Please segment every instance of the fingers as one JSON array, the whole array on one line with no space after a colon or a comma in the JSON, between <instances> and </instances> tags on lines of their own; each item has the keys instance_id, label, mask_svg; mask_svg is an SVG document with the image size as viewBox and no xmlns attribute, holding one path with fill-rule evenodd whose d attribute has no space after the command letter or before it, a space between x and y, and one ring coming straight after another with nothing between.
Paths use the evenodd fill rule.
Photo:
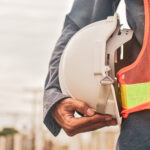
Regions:
<instances>
[{"instance_id":1,"label":"fingers","mask_svg":"<svg viewBox=\"0 0 150 150\"><path fill-rule=\"evenodd\" d=\"M74 103L75 110L84 115L89 116L93 116L95 113L95 111L91 108L84 102L79 100L74 100L73 104Z\"/></svg>"},{"instance_id":2,"label":"fingers","mask_svg":"<svg viewBox=\"0 0 150 150\"><path fill-rule=\"evenodd\" d=\"M98 128L105 127L103 126L108 126L112 124L113 126L114 122L112 122L112 118L108 115L103 115L97 114L91 117L85 117L77 118L73 118L69 120L66 123L67 126L64 126L64 130L66 131L67 135L71 136L72 133L75 134L82 132L80 131L84 132L88 131L92 131Z\"/></svg>"},{"instance_id":3,"label":"fingers","mask_svg":"<svg viewBox=\"0 0 150 150\"><path fill-rule=\"evenodd\" d=\"M94 116L88 117L73 118L71 118L67 121L70 121L70 123L74 128L78 128L83 126L88 125L102 121L108 121L112 120L112 117L108 115L95 114Z\"/></svg>"},{"instance_id":4,"label":"fingers","mask_svg":"<svg viewBox=\"0 0 150 150\"><path fill-rule=\"evenodd\" d=\"M68 98L64 100L57 104L53 110L52 114L57 123L64 129L69 136L77 134L81 132L91 131L102 127L111 125L112 117L113 116L108 115L98 114L85 103L79 100L77 100L70 98ZM77 111L84 115L83 117L77 118L74 117L74 112Z\"/></svg>"},{"instance_id":5,"label":"fingers","mask_svg":"<svg viewBox=\"0 0 150 150\"><path fill-rule=\"evenodd\" d=\"M117 124L116 120L113 120L109 121L103 121L92 124L85 127L82 127L75 130L71 131L67 133L69 136L73 136L79 133L87 132L96 130L97 129L108 126L112 126Z\"/></svg>"}]
</instances>

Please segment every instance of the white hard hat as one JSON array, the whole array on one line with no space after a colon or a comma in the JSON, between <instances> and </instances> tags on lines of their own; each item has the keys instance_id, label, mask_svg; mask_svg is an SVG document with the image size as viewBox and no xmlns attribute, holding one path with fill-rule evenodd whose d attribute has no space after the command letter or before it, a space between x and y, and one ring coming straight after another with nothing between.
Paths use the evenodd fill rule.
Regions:
<instances>
[{"instance_id":1,"label":"white hard hat","mask_svg":"<svg viewBox=\"0 0 150 150\"><path fill-rule=\"evenodd\" d=\"M115 118L117 118L119 124L120 122L120 117L119 113L113 83L114 79L113 72L109 77L108 73L114 65L109 65L106 63L107 47L111 47L118 48L123 42L118 45L113 45L111 41L109 45L107 42L112 40L111 38L116 29L118 25L118 18L116 13L114 16L109 17L105 20L96 22L89 25L83 28L74 35L68 43L64 51L60 61L59 72L59 80L62 92L67 95L69 95L74 98L85 101L88 105L100 113L107 114L111 114ZM108 53L112 54L109 50L112 48L109 48ZM113 58L114 56L114 52L116 49L113 51ZM132 37L130 34L130 39Z\"/></svg>"}]
</instances>

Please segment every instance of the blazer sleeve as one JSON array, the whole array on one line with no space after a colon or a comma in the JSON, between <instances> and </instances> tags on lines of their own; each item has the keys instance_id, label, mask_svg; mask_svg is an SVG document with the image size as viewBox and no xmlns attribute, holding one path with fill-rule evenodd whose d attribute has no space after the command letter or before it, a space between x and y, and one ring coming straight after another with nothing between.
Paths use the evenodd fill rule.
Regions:
<instances>
[{"instance_id":1,"label":"blazer sleeve","mask_svg":"<svg viewBox=\"0 0 150 150\"><path fill-rule=\"evenodd\" d=\"M58 72L60 59L64 49L68 42L71 38L79 29L79 27L73 22L69 16L70 15L66 15L65 21L61 36L60 37L57 42L50 61L48 73L45 83L44 94L43 103L44 123L54 136L57 136L59 133L61 129L61 127L57 123L52 116L51 112L53 107L55 106L55 104L64 99L70 97L67 95L62 94L59 83Z\"/></svg>"}]
</instances>

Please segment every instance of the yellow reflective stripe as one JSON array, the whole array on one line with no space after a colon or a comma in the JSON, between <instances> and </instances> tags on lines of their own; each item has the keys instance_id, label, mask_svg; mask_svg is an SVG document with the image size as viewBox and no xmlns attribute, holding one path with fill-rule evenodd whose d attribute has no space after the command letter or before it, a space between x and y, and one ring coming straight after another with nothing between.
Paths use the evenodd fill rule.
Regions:
<instances>
[{"instance_id":1,"label":"yellow reflective stripe","mask_svg":"<svg viewBox=\"0 0 150 150\"><path fill-rule=\"evenodd\" d=\"M121 85L121 99L122 107L126 109L128 109L127 98L127 94L126 85Z\"/></svg>"},{"instance_id":2,"label":"yellow reflective stripe","mask_svg":"<svg viewBox=\"0 0 150 150\"><path fill-rule=\"evenodd\" d=\"M134 84L126 85L121 85L121 95L122 107L126 109L127 109L143 104L147 102L150 102L150 82L145 83Z\"/></svg>"}]
</instances>

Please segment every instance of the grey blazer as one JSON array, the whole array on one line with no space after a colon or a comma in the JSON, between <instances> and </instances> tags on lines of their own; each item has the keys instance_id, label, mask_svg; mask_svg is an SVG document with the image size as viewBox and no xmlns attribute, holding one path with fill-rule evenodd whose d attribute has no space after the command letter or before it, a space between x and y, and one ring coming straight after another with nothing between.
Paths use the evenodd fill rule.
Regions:
<instances>
[{"instance_id":1,"label":"grey blazer","mask_svg":"<svg viewBox=\"0 0 150 150\"><path fill-rule=\"evenodd\" d=\"M58 70L60 58L66 45L72 36L79 30L85 26L93 22L100 20L106 19L108 15L109 16L112 16L116 10L120 0L75 0L72 8L69 14L66 15L65 21L61 36L60 37L57 42L50 61L48 74L46 79L44 93L44 123L54 136L58 135L58 132L59 134L61 128L54 119L51 114L52 109L55 105L55 104L64 99L70 97L67 95L65 95L61 93L58 76ZM133 62L137 56L141 48L142 42L143 42L144 28L144 13L143 0L125 0L126 4L127 20L130 27L134 30L134 34L133 38L130 43L129 43L124 47L128 49L126 54L127 58L126 60L127 62L126 66L127 65ZM132 128L127 126L127 129L132 129ZM130 115L133 117L133 121L134 119L134 115ZM127 55L128 53L131 55ZM121 137L123 137L121 133ZM119 139L122 140L121 138Z\"/></svg>"}]
</instances>

